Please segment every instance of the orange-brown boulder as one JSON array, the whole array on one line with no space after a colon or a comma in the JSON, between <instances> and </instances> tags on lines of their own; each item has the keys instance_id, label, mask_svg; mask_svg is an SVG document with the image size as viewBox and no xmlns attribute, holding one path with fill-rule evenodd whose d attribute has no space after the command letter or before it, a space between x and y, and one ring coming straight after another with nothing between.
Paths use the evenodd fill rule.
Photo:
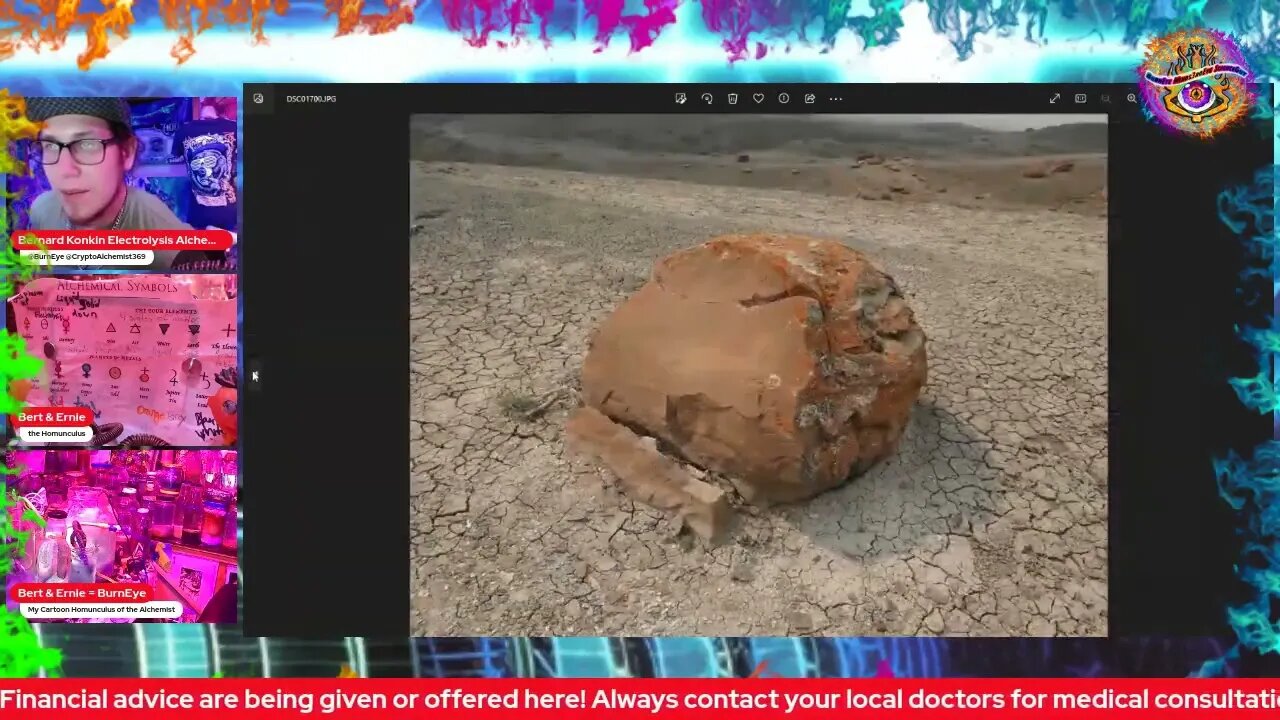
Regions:
<instances>
[{"instance_id":1,"label":"orange-brown boulder","mask_svg":"<svg viewBox=\"0 0 1280 720\"><path fill-rule=\"evenodd\" d=\"M609 316L594 335L583 366L583 401L616 421L655 438L682 459L730 477L747 499L800 500L837 486L894 452L927 375L925 336L892 278L857 251L835 242L794 236L725 236L660 260L650 281Z\"/></svg>"}]
</instances>

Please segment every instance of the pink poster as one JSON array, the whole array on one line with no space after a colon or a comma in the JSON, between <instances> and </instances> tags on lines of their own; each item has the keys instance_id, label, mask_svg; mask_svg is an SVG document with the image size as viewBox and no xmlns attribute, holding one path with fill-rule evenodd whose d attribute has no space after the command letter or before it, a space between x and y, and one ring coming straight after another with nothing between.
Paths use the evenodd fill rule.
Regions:
<instances>
[{"instance_id":1,"label":"pink poster","mask_svg":"<svg viewBox=\"0 0 1280 720\"><path fill-rule=\"evenodd\" d=\"M99 444L112 445L123 443L199 447L228 445L210 407L210 400L221 402L218 374L237 366L238 344L234 275L118 275L71 281L47 276L28 283L11 300L17 332L25 339L29 354L46 359L44 376L36 380L26 399L28 406L79 406L91 411L99 430Z\"/></svg>"}]
</instances>

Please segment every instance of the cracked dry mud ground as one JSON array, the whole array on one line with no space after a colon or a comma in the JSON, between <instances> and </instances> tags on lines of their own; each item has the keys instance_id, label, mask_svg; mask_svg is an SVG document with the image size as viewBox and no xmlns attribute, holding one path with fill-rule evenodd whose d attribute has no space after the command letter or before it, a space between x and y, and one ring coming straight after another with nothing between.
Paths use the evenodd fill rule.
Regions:
<instances>
[{"instance_id":1,"label":"cracked dry mud ground","mask_svg":"<svg viewBox=\"0 0 1280 720\"><path fill-rule=\"evenodd\" d=\"M1094 636L1106 634L1106 464L1105 219L1047 211L990 212L925 203L902 204L524 168L412 162L411 213L431 217L411 241L412 627L420 635L859 635ZM878 259L903 287L929 337L930 377L897 455L841 488L796 507L740 508L732 540L713 549L678 534L661 515L618 494L605 477L563 458L564 403L536 421L515 422L502 410L505 393L540 394L576 379L589 334L601 318L647 278L655 259L723 233L782 231L838 238Z\"/></svg>"}]
</instances>

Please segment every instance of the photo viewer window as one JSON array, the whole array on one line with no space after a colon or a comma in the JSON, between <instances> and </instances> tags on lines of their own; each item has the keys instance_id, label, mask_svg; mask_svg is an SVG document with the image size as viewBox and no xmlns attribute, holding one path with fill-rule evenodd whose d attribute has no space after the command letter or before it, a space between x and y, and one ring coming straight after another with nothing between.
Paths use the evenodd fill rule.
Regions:
<instances>
[{"instance_id":1,"label":"photo viewer window","mask_svg":"<svg viewBox=\"0 0 1280 720\"><path fill-rule=\"evenodd\" d=\"M1211 458L1266 440L1271 422L1241 407L1224 378L1254 372L1233 328L1251 313L1243 247L1218 217L1217 192L1248 181L1269 158L1270 120L1240 125L1209 141L1175 135L1145 120L1129 86L927 85L769 86L247 86L245 228L280 241L245 248L247 371L261 373L244 400L246 462L258 472L307 482L266 484L249 499L247 566L261 566L244 597L249 633L373 635L881 635L1036 636L1213 635L1226 630L1220 608L1237 593L1232 517L1217 496ZM335 566L358 578L359 603L296 602L332 594ZM299 538L307 541L286 566L271 559ZM299 151L345 139L338 155ZM355 530L334 536L321 529L336 520ZM310 277L305 289L280 277Z\"/></svg>"}]
</instances>

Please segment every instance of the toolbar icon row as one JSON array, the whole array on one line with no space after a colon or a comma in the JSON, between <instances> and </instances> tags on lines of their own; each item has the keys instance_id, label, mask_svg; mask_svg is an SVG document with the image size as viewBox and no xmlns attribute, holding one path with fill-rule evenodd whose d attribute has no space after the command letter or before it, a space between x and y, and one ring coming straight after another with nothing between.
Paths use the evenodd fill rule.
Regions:
<instances>
[{"instance_id":1,"label":"toolbar icon row","mask_svg":"<svg viewBox=\"0 0 1280 720\"><path fill-rule=\"evenodd\" d=\"M1076 104L1086 104L1090 97L1084 93L1078 93L1074 95L1074 100ZM1050 97L1049 104L1057 104L1062 98L1061 93L1053 93ZM1111 96L1107 93L1100 96L1102 103L1107 104L1111 104ZM1126 97L1127 102L1132 103L1136 103L1136 93L1128 93Z\"/></svg>"},{"instance_id":2,"label":"toolbar icon row","mask_svg":"<svg viewBox=\"0 0 1280 720\"><path fill-rule=\"evenodd\" d=\"M726 99L729 105L737 105L744 96L737 93L728 93ZM689 100L688 94L683 92L676 92L674 101L679 105L686 105ZM766 99L766 94L757 92L747 96L756 104L762 104ZM711 93L703 93L700 100L706 105L714 105L716 97ZM784 92L778 94L776 99L779 104L789 104L792 98L790 94ZM817 100L815 93L807 93L803 95L803 104L815 104Z\"/></svg>"}]
</instances>

